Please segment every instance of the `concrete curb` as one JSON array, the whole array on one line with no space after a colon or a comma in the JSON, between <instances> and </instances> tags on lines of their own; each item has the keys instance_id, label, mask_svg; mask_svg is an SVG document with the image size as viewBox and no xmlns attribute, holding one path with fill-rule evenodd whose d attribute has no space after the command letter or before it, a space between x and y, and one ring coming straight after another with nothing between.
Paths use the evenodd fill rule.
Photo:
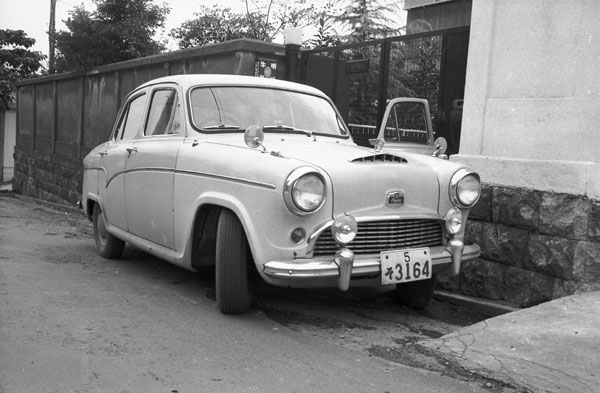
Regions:
<instances>
[{"instance_id":1,"label":"concrete curb","mask_svg":"<svg viewBox=\"0 0 600 393\"><path fill-rule=\"evenodd\" d=\"M0 197L5 197L17 199L40 205L59 211L64 212L81 215L85 216L85 215L82 209L76 206L72 206L55 203L35 198L24 196L20 194L15 193L10 190L0 190Z\"/></svg>"},{"instance_id":2,"label":"concrete curb","mask_svg":"<svg viewBox=\"0 0 600 393\"><path fill-rule=\"evenodd\" d=\"M441 290L436 290L434 293L434 297L438 300L465 307L471 309L489 317L493 317L520 310L521 309L502 302L483 299L473 297Z\"/></svg>"}]
</instances>

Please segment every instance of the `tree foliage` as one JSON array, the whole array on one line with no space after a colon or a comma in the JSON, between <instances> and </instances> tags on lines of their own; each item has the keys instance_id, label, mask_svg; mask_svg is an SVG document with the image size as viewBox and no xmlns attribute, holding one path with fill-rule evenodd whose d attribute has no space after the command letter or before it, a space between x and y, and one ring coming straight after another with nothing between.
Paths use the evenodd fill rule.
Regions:
<instances>
[{"instance_id":1,"label":"tree foliage","mask_svg":"<svg viewBox=\"0 0 600 393\"><path fill-rule=\"evenodd\" d=\"M262 39L267 38L260 35L259 31L251 29L244 15L233 13L230 8L223 8L220 6L208 7L201 4L199 13L195 13L195 19L187 20L178 28L172 29L171 34L178 42L178 46L183 49L223 42L244 37L251 38Z\"/></svg>"},{"instance_id":2,"label":"tree foliage","mask_svg":"<svg viewBox=\"0 0 600 393\"><path fill-rule=\"evenodd\" d=\"M400 12L400 2L391 0L351 0L349 5L345 8L343 12L333 16L333 20L342 26L342 30L350 30L349 34L347 34L341 39L346 43L366 42L365 41L401 34L402 26L394 26L394 22L391 17L394 13ZM339 5L345 3L339 0L334 3Z\"/></svg>"},{"instance_id":3,"label":"tree foliage","mask_svg":"<svg viewBox=\"0 0 600 393\"><path fill-rule=\"evenodd\" d=\"M211 44L241 38L251 38L271 42L288 26L300 26L309 22L314 14L314 6L307 4L306 0L296 1L292 4L283 0L242 0L245 4L245 12L237 13L228 8L216 4L212 7L200 6L200 11L194 14L195 18L184 22L180 27L172 30L171 34L178 42L178 46L182 49Z\"/></svg>"},{"instance_id":4,"label":"tree foliage","mask_svg":"<svg viewBox=\"0 0 600 393\"><path fill-rule=\"evenodd\" d=\"M332 16L335 12L333 3L329 2L316 12L315 16L318 23L316 32L312 38L307 41L307 45L314 48L319 47L333 47L343 44L341 39L335 30L334 26L335 20Z\"/></svg>"},{"instance_id":5,"label":"tree foliage","mask_svg":"<svg viewBox=\"0 0 600 393\"><path fill-rule=\"evenodd\" d=\"M0 29L0 111L5 111L15 107L16 102L15 91L15 85L18 81L30 78L35 77L42 66L41 62L43 61L44 57L41 52L29 50L35 43L35 39L28 37L26 33L22 30L18 30Z\"/></svg>"},{"instance_id":6,"label":"tree foliage","mask_svg":"<svg viewBox=\"0 0 600 393\"><path fill-rule=\"evenodd\" d=\"M164 28L166 18L170 10L166 4L158 5L151 0L94 0L97 9L92 12L88 11L82 6L76 7L70 11L68 19L64 22L69 31L59 31L56 35L56 69L62 72L96 67L102 65L151 55L159 53L166 48L162 43L155 41L154 37L158 29Z\"/></svg>"},{"instance_id":7,"label":"tree foliage","mask_svg":"<svg viewBox=\"0 0 600 393\"><path fill-rule=\"evenodd\" d=\"M217 43L239 38L251 38L271 42L289 26L303 27L305 32L311 31L315 34L304 42L306 46L313 47L330 47L346 43L360 42L399 34L403 27L396 25L392 17L395 13L401 13L398 0L330 0L318 7L304 0L292 2L284 0L242 0L245 6L245 11L241 13L234 12L229 8L216 5L212 7L201 6L194 18L185 22L178 28L171 30L171 36L178 42L178 46L182 49Z\"/></svg>"}]
</instances>

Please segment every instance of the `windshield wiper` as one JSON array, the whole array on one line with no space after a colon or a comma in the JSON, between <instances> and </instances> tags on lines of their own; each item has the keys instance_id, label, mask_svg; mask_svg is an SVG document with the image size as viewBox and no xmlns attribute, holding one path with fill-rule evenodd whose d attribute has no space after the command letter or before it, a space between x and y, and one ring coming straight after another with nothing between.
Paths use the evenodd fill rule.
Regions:
<instances>
[{"instance_id":1,"label":"windshield wiper","mask_svg":"<svg viewBox=\"0 0 600 393\"><path fill-rule=\"evenodd\" d=\"M310 137L313 135L313 132L308 130L299 129L291 126L285 125L266 125L268 126L263 126L263 130L273 130L292 131L301 132L305 134Z\"/></svg>"},{"instance_id":2,"label":"windshield wiper","mask_svg":"<svg viewBox=\"0 0 600 393\"><path fill-rule=\"evenodd\" d=\"M240 128L239 126L235 125L219 124L221 125L214 125L203 127L201 128L204 130L239 130Z\"/></svg>"}]
</instances>

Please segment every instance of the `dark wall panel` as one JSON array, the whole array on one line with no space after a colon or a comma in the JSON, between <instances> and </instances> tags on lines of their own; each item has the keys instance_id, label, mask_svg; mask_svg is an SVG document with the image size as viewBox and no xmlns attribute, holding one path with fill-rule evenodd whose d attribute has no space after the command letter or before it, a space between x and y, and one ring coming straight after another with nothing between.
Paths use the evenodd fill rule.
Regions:
<instances>
[{"instance_id":1,"label":"dark wall panel","mask_svg":"<svg viewBox=\"0 0 600 393\"><path fill-rule=\"evenodd\" d=\"M19 88L17 101L18 101L18 135L21 137L25 136L30 138L34 135L35 120L34 115L35 111L34 109L35 101L34 97L35 85L27 85Z\"/></svg>"},{"instance_id":2,"label":"dark wall panel","mask_svg":"<svg viewBox=\"0 0 600 393\"><path fill-rule=\"evenodd\" d=\"M35 92L35 123L36 129L35 134L36 138L43 138L51 141L54 130L55 111L54 94L54 83L50 82L37 85Z\"/></svg>"},{"instance_id":3,"label":"dark wall panel","mask_svg":"<svg viewBox=\"0 0 600 393\"><path fill-rule=\"evenodd\" d=\"M57 123L56 140L65 143L78 143L81 124L81 104L82 100L81 79L77 79L67 80L61 83L57 84Z\"/></svg>"},{"instance_id":4,"label":"dark wall panel","mask_svg":"<svg viewBox=\"0 0 600 393\"><path fill-rule=\"evenodd\" d=\"M93 76L89 76L84 83L84 93L83 144L91 146L95 146L107 140L110 134L118 108L119 99L117 95L118 91L118 73L111 73Z\"/></svg>"}]
</instances>

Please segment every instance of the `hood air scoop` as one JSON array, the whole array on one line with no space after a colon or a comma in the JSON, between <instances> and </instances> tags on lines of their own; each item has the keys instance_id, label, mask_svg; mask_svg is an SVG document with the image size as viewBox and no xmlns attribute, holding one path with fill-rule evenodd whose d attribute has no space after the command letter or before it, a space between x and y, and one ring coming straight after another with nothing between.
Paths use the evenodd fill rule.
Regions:
<instances>
[{"instance_id":1,"label":"hood air scoop","mask_svg":"<svg viewBox=\"0 0 600 393\"><path fill-rule=\"evenodd\" d=\"M383 163L400 164L407 163L406 159L393 155L382 153L383 154L378 154L357 158L350 161L353 163L372 164Z\"/></svg>"}]
</instances>

